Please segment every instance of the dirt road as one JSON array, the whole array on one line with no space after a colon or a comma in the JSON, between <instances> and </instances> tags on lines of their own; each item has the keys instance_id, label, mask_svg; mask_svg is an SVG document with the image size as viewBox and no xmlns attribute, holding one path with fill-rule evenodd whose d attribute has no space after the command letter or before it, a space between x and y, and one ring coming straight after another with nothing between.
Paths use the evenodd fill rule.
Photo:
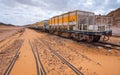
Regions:
<instances>
[{"instance_id":1,"label":"dirt road","mask_svg":"<svg viewBox=\"0 0 120 75\"><path fill-rule=\"evenodd\" d=\"M107 50L101 47L97 47L90 45L79 43L72 40L63 38L53 35L47 33L37 32L33 30L29 29L26 28L24 33L18 38L16 37L20 34L17 34L5 41L7 42L11 39L19 39L25 40L24 41L21 48L20 49L20 54L10 73L10 75L37 75L35 58L34 57L31 47L30 48L29 40L33 42L35 38L37 41L38 52L39 52L43 66L44 67L47 74L48 75L76 75L76 73L69 67L59 59L56 55L51 52L50 48L54 50L68 61L80 71L84 74L87 75L120 75L120 51L115 49ZM11 40L7 46L3 46L6 47L13 43ZM7 43L3 43L4 41L1 44L0 42L0 46L5 44ZM1 48L0 51L2 48L1 46Z\"/></svg>"},{"instance_id":2,"label":"dirt road","mask_svg":"<svg viewBox=\"0 0 120 75\"><path fill-rule=\"evenodd\" d=\"M36 75L37 74L36 71L35 62L33 54L30 46L28 41L31 40L35 39L35 37L36 39L39 34L32 30L26 29L24 33L21 37L23 40L24 38L24 42L20 50L20 54L18 59L13 68L10 75Z\"/></svg>"}]
</instances>

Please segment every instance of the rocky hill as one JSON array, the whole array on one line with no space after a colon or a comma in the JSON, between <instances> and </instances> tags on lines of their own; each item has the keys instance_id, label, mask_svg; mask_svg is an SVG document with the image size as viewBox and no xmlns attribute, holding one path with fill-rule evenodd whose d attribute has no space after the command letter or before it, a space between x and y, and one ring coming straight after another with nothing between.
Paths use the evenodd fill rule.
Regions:
<instances>
[{"instance_id":1,"label":"rocky hill","mask_svg":"<svg viewBox=\"0 0 120 75\"><path fill-rule=\"evenodd\" d=\"M112 21L113 24L112 25L116 27L120 27L120 8L119 8L115 10L110 12L110 13L107 14L107 16L109 16L113 18L113 23Z\"/></svg>"}]
</instances>

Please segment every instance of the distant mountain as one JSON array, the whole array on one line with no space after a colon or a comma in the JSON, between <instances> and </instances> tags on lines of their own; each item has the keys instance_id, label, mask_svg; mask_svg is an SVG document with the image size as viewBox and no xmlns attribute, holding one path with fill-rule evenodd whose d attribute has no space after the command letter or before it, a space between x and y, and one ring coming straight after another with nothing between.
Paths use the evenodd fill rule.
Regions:
<instances>
[{"instance_id":1,"label":"distant mountain","mask_svg":"<svg viewBox=\"0 0 120 75\"><path fill-rule=\"evenodd\" d=\"M110 13L107 14L107 16L109 16L113 18L113 26L120 27L120 8L119 8L115 10L110 12Z\"/></svg>"},{"instance_id":2,"label":"distant mountain","mask_svg":"<svg viewBox=\"0 0 120 75\"><path fill-rule=\"evenodd\" d=\"M7 24L0 22L0 26L15 26L11 24Z\"/></svg>"}]
</instances>

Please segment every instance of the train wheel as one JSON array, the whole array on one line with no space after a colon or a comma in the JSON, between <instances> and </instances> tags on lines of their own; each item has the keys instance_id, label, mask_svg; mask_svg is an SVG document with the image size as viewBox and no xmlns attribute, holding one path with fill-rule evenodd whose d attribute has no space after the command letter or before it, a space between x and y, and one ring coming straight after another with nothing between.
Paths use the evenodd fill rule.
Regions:
<instances>
[{"instance_id":1,"label":"train wheel","mask_svg":"<svg viewBox=\"0 0 120 75\"><path fill-rule=\"evenodd\" d=\"M72 33L71 35L71 39L72 38L77 41L79 41L79 37L78 34Z\"/></svg>"},{"instance_id":2,"label":"train wheel","mask_svg":"<svg viewBox=\"0 0 120 75\"><path fill-rule=\"evenodd\" d=\"M86 41L84 39L84 35L83 34L79 34L79 37L80 41Z\"/></svg>"},{"instance_id":3,"label":"train wheel","mask_svg":"<svg viewBox=\"0 0 120 75\"><path fill-rule=\"evenodd\" d=\"M99 41L101 36L94 36L93 42L98 42Z\"/></svg>"},{"instance_id":4,"label":"train wheel","mask_svg":"<svg viewBox=\"0 0 120 75\"><path fill-rule=\"evenodd\" d=\"M85 36L85 41L89 42L93 42L94 36L86 35Z\"/></svg>"},{"instance_id":5,"label":"train wheel","mask_svg":"<svg viewBox=\"0 0 120 75\"><path fill-rule=\"evenodd\" d=\"M109 36L104 36L103 39L103 41L108 41L109 40Z\"/></svg>"}]
</instances>

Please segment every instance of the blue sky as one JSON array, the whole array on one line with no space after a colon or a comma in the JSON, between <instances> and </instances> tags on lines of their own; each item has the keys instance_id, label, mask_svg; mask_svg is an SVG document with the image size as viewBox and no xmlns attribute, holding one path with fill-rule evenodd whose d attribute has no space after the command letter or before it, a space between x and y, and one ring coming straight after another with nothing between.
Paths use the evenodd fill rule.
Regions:
<instances>
[{"instance_id":1,"label":"blue sky","mask_svg":"<svg viewBox=\"0 0 120 75\"><path fill-rule=\"evenodd\" d=\"M104 14L102 15L106 14L111 11L115 9L120 8L120 0L0 0L0 22L3 22L9 24L20 25L24 25L33 23L37 22L41 20L48 19L53 16L61 14L61 13L73 10L84 10L94 12L96 14Z\"/></svg>"}]
</instances>

